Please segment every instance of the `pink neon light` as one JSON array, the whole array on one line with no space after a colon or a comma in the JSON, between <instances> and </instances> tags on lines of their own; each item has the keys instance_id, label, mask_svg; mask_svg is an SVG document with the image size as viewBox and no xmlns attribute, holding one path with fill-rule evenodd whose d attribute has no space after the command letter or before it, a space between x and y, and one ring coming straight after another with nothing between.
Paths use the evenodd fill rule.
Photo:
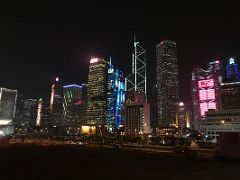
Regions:
<instances>
[{"instance_id":1,"label":"pink neon light","mask_svg":"<svg viewBox=\"0 0 240 180\"><path fill-rule=\"evenodd\" d=\"M215 98L215 90L213 89L209 89L207 90L199 90L199 98L201 101L206 100L214 100Z\"/></svg>"},{"instance_id":2,"label":"pink neon light","mask_svg":"<svg viewBox=\"0 0 240 180\"><path fill-rule=\"evenodd\" d=\"M205 113L208 109L207 108L207 104L205 101L204 103L200 103L200 112L202 116L206 114Z\"/></svg>"},{"instance_id":3,"label":"pink neon light","mask_svg":"<svg viewBox=\"0 0 240 180\"><path fill-rule=\"evenodd\" d=\"M198 87L200 88L204 88L213 87L214 86L214 82L213 79L208 79L210 80L202 80L198 81Z\"/></svg>"},{"instance_id":4,"label":"pink neon light","mask_svg":"<svg viewBox=\"0 0 240 180\"><path fill-rule=\"evenodd\" d=\"M95 63L99 61L99 59L97 58L93 58L95 59L91 59L90 62L91 63Z\"/></svg>"},{"instance_id":5,"label":"pink neon light","mask_svg":"<svg viewBox=\"0 0 240 180\"><path fill-rule=\"evenodd\" d=\"M164 44L164 41L161 41L160 43L161 45Z\"/></svg>"},{"instance_id":6,"label":"pink neon light","mask_svg":"<svg viewBox=\"0 0 240 180\"><path fill-rule=\"evenodd\" d=\"M198 81L198 86L200 90L199 91L199 99L201 102L199 106L200 110L200 114L203 116L206 114L204 113L210 109L216 109L216 105L215 98L216 100L215 94L214 83L213 79L208 79L210 80L204 80Z\"/></svg>"}]
</instances>

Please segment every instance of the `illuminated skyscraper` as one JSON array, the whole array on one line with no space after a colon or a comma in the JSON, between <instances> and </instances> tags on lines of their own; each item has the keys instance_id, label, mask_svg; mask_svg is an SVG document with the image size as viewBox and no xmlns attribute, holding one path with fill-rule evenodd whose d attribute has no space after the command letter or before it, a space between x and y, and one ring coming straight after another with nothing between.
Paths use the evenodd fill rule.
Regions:
<instances>
[{"instance_id":1,"label":"illuminated skyscraper","mask_svg":"<svg viewBox=\"0 0 240 180\"><path fill-rule=\"evenodd\" d=\"M223 110L240 109L240 82L232 82L228 83L221 83L221 109Z\"/></svg>"},{"instance_id":2,"label":"illuminated skyscraper","mask_svg":"<svg viewBox=\"0 0 240 180\"><path fill-rule=\"evenodd\" d=\"M37 114L36 122L36 126L41 126L41 118L42 116L43 102L41 97L38 101Z\"/></svg>"},{"instance_id":3,"label":"illuminated skyscraper","mask_svg":"<svg viewBox=\"0 0 240 180\"><path fill-rule=\"evenodd\" d=\"M219 97L220 89L220 84L222 80L222 67L220 62L218 61L214 61L209 63L207 69L205 69L195 68L193 72L192 73L192 102L194 121L194 129L197 130L201 130L205 127L202 126L206 111L210 109L218 110L220 106L220 95Z\"/></svg>"},{"instance_id":4,"label":"illuminated skyscraper","mask_svg":"<svg viewBox=\"0 0 240 180\"><path fill-rule=\"evenodd\" d=\"M178 72L178 68L177 51L176 42L171 41L167 40L164 40L159 43L156 47L156 60L157 66L156 64L157 80L157 94L158 106L157 104L158 110L158 126L161 128L168 127L176 123L175 119L177 107L179 100L179 87Z\"/></svg>"},{"instance_id":5,"label":"illuminated skyscraper","mask_svg":"<svg viewBox=\"0 0 240 180\"><path fill-rule=\"evenodd\" d=\"M92 58L90 61L89 71L88 80L87 101L87 124L92 125L101 125L101 126L105 125L106 118L107 102L107 72L108 68L107 67L108 63L102 58Z\"/></svg>"},{"instance_id":6,"label":"illuminated skyscraper","mask_svg":"<svg viewBox=\"0 0 240 180\"><path fill-rule=\"evenodd\" d=\"M124 106L124 89L125 91L124 84L124 80L123 73L117 69L114 69L111 63L111 58L108 67L107 86L107 109L106 124L109 131L113 131L115 128L119 128L124 122L123 110Z\"/></svg>"},{"instance_id":7,"label":"illuminated skyscraper","mask_svg":"<svg viewBox=\"0 0 240 180\"><path fill-rule=\"evenodd\" d=\"M57 77L51 87L51 93L50 106L49 108L50 112L51 124L55 126L59 126L62 122L62 118L63 98L62 100L63 94L63 89L62 84L58 77Z\"/></svg>"},{"instance_id":8,"label":"illuminated skyscraper","mask_svg":"<svg viewBox=\"0 0 240 180\"><path fill-rule=\"evenodd\" d=\"M1 132L0 136L3 134L9 135L7 134L12 134L14 130L13 123L14 117L15 119L16 106L17 94L17 90L8 89L6 88L0 87L0 132Z\"/></svg>"},{"instance_id":9,"label":"illuminated skyscraper","mask_svg":"<svg viewBox=\"0 0 240 180\"><path fill-rule=\"evenodd\" d=\"M144 93L146 100L147 98L147 85L146 66L147 66L146 61L146 50L141 46L139 42L136 41L136 38L134 33L134 52L132 55L132 73L128 75L125 79L125 87L126 91L135 91L139 92Z\"/></svg>"},{"instance_id":10,"label":"illuminated skyscraper","mask_svg":"<svg viewBox=\"0 0 240 180\"><path fill-rule=\"evenodd\" d=\"M86 87L85 85L69 84L71 85L67 85L63 86L64 99L63 106L63 111L64 123L65 121L66 125L73 126L77 126L84 125L86 124L85 119L86 121L86 100L84 96L84 92Z\"/></svg>"},{"instance_id":11,"label":"illuminated skyscraper","mask_svg":"<svg viewBox=\"0 0 240 180\"><path fill-rule=\"evenodd\" d=\"M227 75L227 77L228 81L235 82L236 82L240 81L239 67L237 63L236 63L234 58L230 58L229 61L229 62L226 67Z\"/></svg>"}]
</instances>

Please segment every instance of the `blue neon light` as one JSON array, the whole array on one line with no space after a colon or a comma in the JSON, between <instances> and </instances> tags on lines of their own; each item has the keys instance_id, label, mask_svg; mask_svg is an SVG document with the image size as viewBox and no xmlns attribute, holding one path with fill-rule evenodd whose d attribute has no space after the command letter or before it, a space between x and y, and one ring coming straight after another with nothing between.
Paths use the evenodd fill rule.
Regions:
<instances>
[{"instance_id":1,"label":"blue neon light","mask_svg":"<svg viewBox=\"0 0 240 180\"><path fill-rule=\"evenodd\" d=\"M69 88L73 87L82 88L82 86L74 84L69 84L71 85L66 85L62 87L65 88Z\"/></svg>"}]
</instances>

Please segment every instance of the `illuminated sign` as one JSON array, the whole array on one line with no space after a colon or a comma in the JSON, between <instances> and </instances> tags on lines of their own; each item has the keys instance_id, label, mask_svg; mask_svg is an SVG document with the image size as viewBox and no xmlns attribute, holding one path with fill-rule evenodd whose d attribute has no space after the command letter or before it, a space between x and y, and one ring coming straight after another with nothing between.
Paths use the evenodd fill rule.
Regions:
<instances>
[{"instance_id":1,"label":"illuminated sign","mask_svg":"<svg viewBox=\"0 0 240 180\"><path fill-rule=\"evenodd\" d=\"M97 58L93 58L95 59L91 59L90 62L90 63L94 63L99 62L99 59Z\"/></svg>"},{"instance_id":2,"label":"illuminated sign","mask_svg":"<svg viewBox=\"0 0 240 180\"><path fill-rule=\"evenodd\" d=\"M200 104L199 106L200 110L200 114L203 116L206 114L204 113L210 109L216 109L216 101L215 103L216 97L214 96L216 96L215 92L214 83L213 79L208 79L210 80L202 80L198 81L199 95Z\"/></svg>"},{"instance_id":3,"label":"illuminated sign","mask_svg":"<svg viewBox=\"0 0 240 180\"><path fill-rule=\"evenodd\" d=\"M202 80L198 81L198 87L200 88L204 88L213 87L214 86L214 82L213 79L208 79L210 80Z\"/></svg>"}]
</instances>

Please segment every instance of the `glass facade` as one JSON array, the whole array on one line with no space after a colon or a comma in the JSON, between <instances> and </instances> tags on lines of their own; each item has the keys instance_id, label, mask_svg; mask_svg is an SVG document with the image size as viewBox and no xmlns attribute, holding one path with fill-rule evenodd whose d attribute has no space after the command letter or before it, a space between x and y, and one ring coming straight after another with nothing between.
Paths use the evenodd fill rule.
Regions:
<instances>
[{"instance_id":1,"label":"glass facade","mask_svg":"<svg viewBox=\"0 0 240 180\"><path fill-rule=\"evenodd\" d=\"M157 77L157 95L158 121L158 125L161 129L161 127L167 127L171 125L169 124L175 124L177 106L179 101L179 89L178 70L178 66L177 53L176 42L165 40L166 41L161 41L156 47L156 59L157 67L156 65Z\"/></svg>"},{"instance_id":2,"label":"glass facade","mask_svg":"<svg viewBox=\"0 0 240 180\"><path fill-rule=\"evenodd\" d=\"M124 110L124 88L125 90L124 84L124 80L123 73L117 69L114 69L110 63L108 66L107 86L107 106L106 123L108 130L111 131L116 128L119 128L124 122L124 114L123 116Z\"/></svg>"},{"instance_id":3,"label":"glass facade","mask_svg":"<svg viewBox=\"0 0 240 180\"><path fill-rule=\"evenodd\" d=\"M92 125L90 124L99 125L105 125L106 118L107 102L107 62L102 58L92 58L90 61L89 71L88 78L87 102L87 124Z\"/></svg>"},{"instance_id":4,"label":"glass facade","mask_svg":"<svg viewBox=\"0 0 240 180\"><path fill-rule=\"evenodd\" d=\"M67 125L85 125L86 107L86 101L83 97L84 88L86 88L86 86L82 86L74 84L69 85L63 86L64 101L63 102L63 113L64 121L66 124Z\"/></svg>"},{"instance_id":5,"label":"glass facade","mask_svg":"<svg viewBox=\"0 0 240 180\"><path fill-rule=\"evenodd\" d=\"M17 90L14 90L0 87L0 125L6 125L10 123L14 120L16 107L17 94Z\"/></svg>"}]
</instances>

